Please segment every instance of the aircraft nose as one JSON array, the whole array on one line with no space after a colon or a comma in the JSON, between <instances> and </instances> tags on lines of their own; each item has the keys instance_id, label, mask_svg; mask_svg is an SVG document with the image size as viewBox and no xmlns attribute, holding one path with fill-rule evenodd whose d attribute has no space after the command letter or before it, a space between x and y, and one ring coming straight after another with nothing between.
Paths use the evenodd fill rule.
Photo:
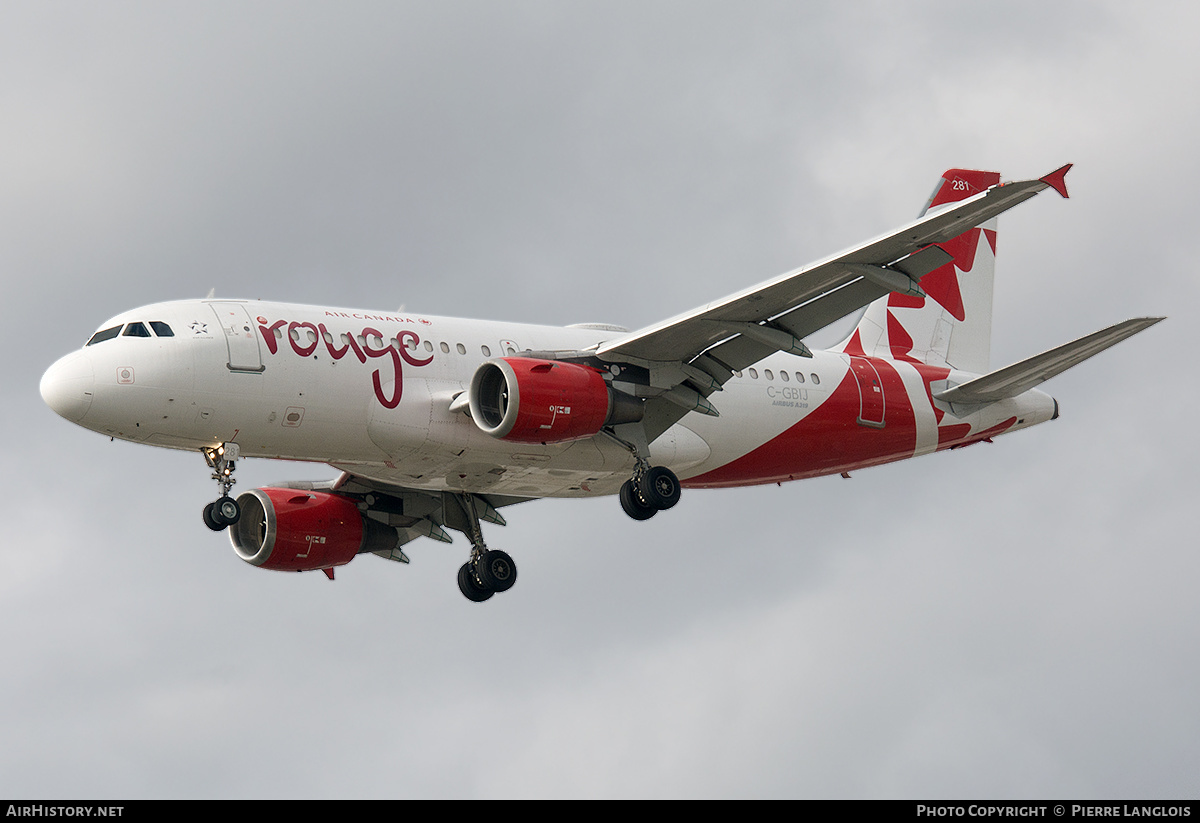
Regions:
<instances>
[{"instance_id":1,"label":"aircraft nose","mask_svg":"<svg viewBox=\"0 0 1200 823\"><path fill-rule=\"evenodd\" d=\"M58 414L67 420L78 423L83 419L91 405L94 387L94 374L90 360L84 352L76 351L62 358L53 364L44 374L40 383L40 392L45 403Z\"/></svg>"}]
</instances>

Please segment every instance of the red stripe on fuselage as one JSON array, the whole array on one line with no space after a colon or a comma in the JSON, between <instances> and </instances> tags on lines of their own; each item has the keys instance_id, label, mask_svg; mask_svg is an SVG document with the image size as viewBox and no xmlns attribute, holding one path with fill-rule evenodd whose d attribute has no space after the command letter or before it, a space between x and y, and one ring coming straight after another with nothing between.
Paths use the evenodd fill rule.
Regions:
<instances>
[{"instance_id":1,"label":"red stripe on fuselage","mask_svg":"<svg viewBox=\"0 0 1200 823\"><path fill-rule=\"evenodd\" d=\"M849 369L827 400L805 417L778 436L743 456L719 468L682 482L685 487L715 488L762 484L814 477L877 465L911 457L916 448L916 430L914 413L902 380L890 360L868 358L881 378L885 396L884 428L875 428L858 424L861 408L858 383Z\"/></svg>"}]
</instances>

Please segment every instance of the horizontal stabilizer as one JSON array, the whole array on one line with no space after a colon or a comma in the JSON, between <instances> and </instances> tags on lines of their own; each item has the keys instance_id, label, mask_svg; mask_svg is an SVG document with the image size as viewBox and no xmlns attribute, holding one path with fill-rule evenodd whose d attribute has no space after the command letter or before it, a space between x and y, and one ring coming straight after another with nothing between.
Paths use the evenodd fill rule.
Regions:
<instances>
[{"instance_id":1,"label":"horizontal stabilizer","mask_svg":"<svg viewBox=\"0 0 1200 823\"><path fill-rule=\"evenodd\" d=\"M1161 321L1162 317L1130 319L1043 353L945 390L934 395L937 399L954 403L988 403L1016 396L1063 372L1131 336Z\"/></svg>"}]
</instances>

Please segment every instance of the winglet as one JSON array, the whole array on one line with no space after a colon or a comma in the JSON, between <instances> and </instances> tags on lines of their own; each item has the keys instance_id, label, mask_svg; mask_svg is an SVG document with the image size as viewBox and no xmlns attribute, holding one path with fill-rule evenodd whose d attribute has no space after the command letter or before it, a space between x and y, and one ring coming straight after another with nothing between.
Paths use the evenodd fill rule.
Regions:
<instances>
[{"instance_id":1,"label":"winglet","mask_svg":"<svg viewBox=\"0 0 1200 823\"><path fill-rule=\"evenodd\" d=\"M1074 164L1067 164L1042 178L1039 181L1045 183L1059 193L1064 199L1069 197L1065 183L1065 176Z\"/></svg>"}]
</instances>

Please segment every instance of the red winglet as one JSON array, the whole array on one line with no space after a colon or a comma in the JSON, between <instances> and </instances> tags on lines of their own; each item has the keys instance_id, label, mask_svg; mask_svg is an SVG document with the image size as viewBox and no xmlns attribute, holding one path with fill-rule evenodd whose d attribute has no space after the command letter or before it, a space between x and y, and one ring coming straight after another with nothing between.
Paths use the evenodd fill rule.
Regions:
<instances>
[{"instance_id":1,"label":"red winglet","mask_svg":"<svg viewBox=\"0 0 1200 823\"><path fill-rule=\"evenodd\" d=\"M1043 182L1055 189L1064 199L1069 197L1065 183L1065 174L1072 168L1073 164L1067 164L1053 172L1040 179L1040 182Z\"/></svg>"},{"instance_id":2,"label":"red winglet","mask_svg":"<svg viewBox=\"0 0 1200 823\"><path fill-rule=\"evenodd\" d=\"M328 579L334 580L334 568L323 568L320 570L324 572Z\"/></svg>"}]
</instances>

